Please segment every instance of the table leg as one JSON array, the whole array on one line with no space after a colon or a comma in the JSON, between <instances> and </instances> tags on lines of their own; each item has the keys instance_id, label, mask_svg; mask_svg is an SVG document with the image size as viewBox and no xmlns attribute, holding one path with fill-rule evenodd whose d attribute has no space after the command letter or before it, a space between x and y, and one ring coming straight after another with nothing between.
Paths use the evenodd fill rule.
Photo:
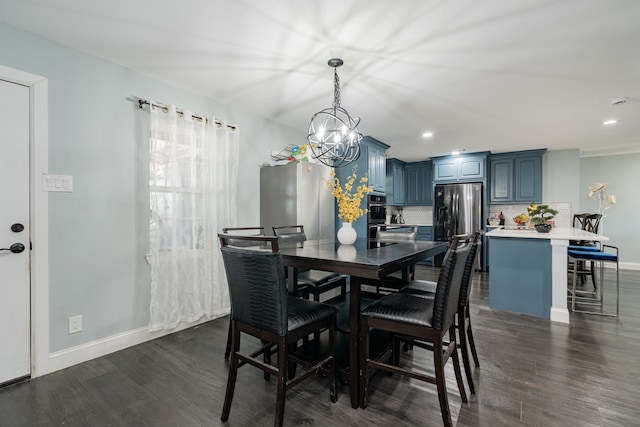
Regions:
<instances>
[{"instance_id":1,"label":"table leg","mask_svg":"<svg viewBox=\"0 0 640 427\"><path fill-rule=\"evenodd\" d=\"M298 272L297 268L289 266L288 269L288 293L291 295L296 295L298 278Z\"/></svg>"},{"instance_id":2,"label":"table leg","mask_svg":"<svg viewBox=\"0 0 640 427\"><path fill-rule=\"evenodd\" d=\"M359 316L361 303L360 298L360 279L351 275L350 280L350 297L349 313L350 319L349 342L349 384L352 409L358 408L359 404L359 387L360 367L358 366L359 356L358 350L359 328Z\"/></svg>"}]
</instances>

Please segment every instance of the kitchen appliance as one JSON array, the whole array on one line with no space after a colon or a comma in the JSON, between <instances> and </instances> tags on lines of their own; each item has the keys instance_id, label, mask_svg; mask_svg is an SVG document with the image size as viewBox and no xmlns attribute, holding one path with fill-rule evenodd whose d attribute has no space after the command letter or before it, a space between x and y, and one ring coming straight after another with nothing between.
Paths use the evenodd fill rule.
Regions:
<instances>
[{"instance_id":1,"label":"kitchen appliance","mask_svg":"<svg viewBox=\"0 0 640 427\"><path fill-rule=\"evenodd\" d=\"M330 174L331 168L325 165L306 162L300 162L277 166L260 168L260 226L264 227L265 234L272 235L272 226L303 225L306 236L308 240L335 238L335 201L331 193L327 188L327 183L331 178Z\"/></svg>"},{"instance_id":2,"label":"kitchen appliance","mask_svg":"<svg viewBox=\"0 0 640 427\"><path fill-rule=\"evenodd\" d=\"M483 229L482 219L483 215L483 183L462 183L460 184L437 184L434 188L434 200L433 219L434 241L450 241L455 236L468 236ZM434 257L435 266L441 266L444 254Z\"/></svg>"},{"instance_id":3,"label":"kitchen appliance","mask_svg":"<svg viewBox=\"0 0 640 427\"><path fill-rule=\"evenodd\" d=\"M370 194L367 200L367 220L368 238L376 238L376 225L386 223L386 195Z\"/></svg>"}]
</instances>

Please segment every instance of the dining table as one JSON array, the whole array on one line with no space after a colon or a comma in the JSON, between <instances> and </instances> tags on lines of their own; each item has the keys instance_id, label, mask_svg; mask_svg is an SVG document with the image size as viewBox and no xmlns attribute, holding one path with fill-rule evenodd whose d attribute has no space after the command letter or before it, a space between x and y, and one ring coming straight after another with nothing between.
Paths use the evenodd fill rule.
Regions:
<instances>
[{"instance_id":1,"label":"dining table","mask_svg":"<svg viewBox=\"0 0 640 427\"><path fill-rule=\"evenodd\" d=\"M310 240L297 244L281 245L280 250L283 263L288 270L288 286L290 292L295 292L297 286L299 269L312 269L340 273L349 277L349 296L348 300L349 314L349 336L348 377L351 405L354 409L359 406L359 390L358 383L362 367L358 366L358 343L359 315L361 308L361 287L369 280L379 279L395 271L402 270L405 277L410 268L420 262L446 251L449 243L442 241L407 241L381 244L366 238L358 238L353 245L341 245L332 239L320 240Z\"/></svg>"}]
</instances>

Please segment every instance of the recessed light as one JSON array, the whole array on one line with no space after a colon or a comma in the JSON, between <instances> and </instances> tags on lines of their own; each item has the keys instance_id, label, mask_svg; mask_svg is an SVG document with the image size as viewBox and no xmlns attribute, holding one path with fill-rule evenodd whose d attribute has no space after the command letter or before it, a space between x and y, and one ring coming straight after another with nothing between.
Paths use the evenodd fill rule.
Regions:
<instances>
[{"instance_id":1,"label":"recessed light","mask_svg":"<svg viewBox=\"0 0 640 427\"><path fill-rule=\"evenodd\" d=\"M424 132L422 135L422 137L426 138L430 138L434 136L433 132Z\"/></svg>"},{"instance_id":2,"label":"recessed light","mask_svg":"<svg viewBox=\"0 0 640 427\"><path fill-rule=\"evenodd\" d=\"M617 123L618 121L615 119L610 119L612 120L607 120L602 122L603 125L612 125Z\"/></svg>"}]
</instances>

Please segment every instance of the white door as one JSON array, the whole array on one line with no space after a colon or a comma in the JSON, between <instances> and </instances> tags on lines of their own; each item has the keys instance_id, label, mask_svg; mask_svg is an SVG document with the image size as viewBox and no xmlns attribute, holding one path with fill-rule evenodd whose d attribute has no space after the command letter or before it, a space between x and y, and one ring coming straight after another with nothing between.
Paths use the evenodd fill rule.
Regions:
<instances>
[{"instance_id":1,"label":"white door","mask_svg":"<svg viewBox=\"0 0 640 427\"><path fill-rule=\"evenodd\" d=\"M29 186L29 87L0 80L0 249L0 318L0 384L25 376L30 374L30 273Z\"/></svg>"}]
</instances>

